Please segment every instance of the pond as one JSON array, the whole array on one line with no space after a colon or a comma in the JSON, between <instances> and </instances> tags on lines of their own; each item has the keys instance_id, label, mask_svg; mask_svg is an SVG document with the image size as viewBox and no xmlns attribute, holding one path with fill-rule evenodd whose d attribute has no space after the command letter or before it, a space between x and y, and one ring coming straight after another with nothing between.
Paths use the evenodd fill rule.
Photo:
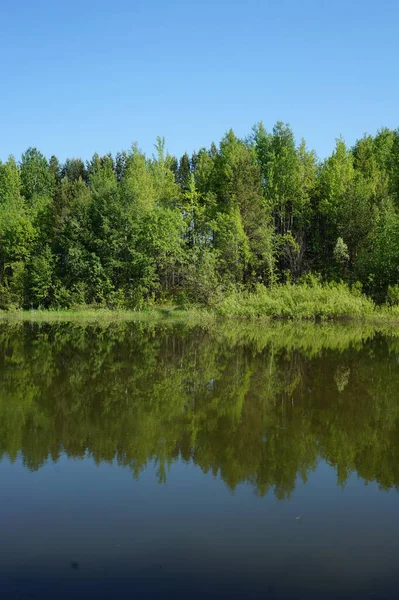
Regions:
<instances>
[{"instance_id":1,"label":"pond","mask_svg":"<svg viewBox=\"0 0 399 600\"><path fill-rule=\"evenodd\" d=\"M260 598L264 599L397 598L399 594L399 332L344 325L191 325L166 321L159 323L4 322L0 324L0 589L1 599L138 598Z\"/></svg>"}]
</instances>

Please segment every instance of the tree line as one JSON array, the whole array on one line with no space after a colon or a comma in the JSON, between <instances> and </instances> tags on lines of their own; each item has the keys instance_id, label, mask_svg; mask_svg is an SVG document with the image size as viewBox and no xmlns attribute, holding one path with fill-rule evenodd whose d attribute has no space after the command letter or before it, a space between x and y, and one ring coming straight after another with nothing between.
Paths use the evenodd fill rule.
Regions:
<instances>
[{"instance_id":1,"label":"tree line","mask_svg":"<svg viewBox=\"0 0 399 600\"><path fill-rule=\"evenodd\" d=\"M18 163L12 156L5 162L0 162L0 309L92 305L138 309L155 301L193 302L211 305L233 290L254 290L258 285L269 287L282 282L299 282L311 272L326 281L343 281L350 285L360 282L363 290L378 302L399 303L399 130L382 129L375 136L365 135L351 148L338 138L333 153L321 162L302 140L298 146L289 126L278 122L270 133L259 122L246 139L239 139L231 129L219 143L177 159L166 151L164 138L158 138L153 156L147 157L136 144L115 156L95 154L90 161L73 158L62 163L53 155L49 160L35 148L28 148Z\"/></svg>"}]
</instances>

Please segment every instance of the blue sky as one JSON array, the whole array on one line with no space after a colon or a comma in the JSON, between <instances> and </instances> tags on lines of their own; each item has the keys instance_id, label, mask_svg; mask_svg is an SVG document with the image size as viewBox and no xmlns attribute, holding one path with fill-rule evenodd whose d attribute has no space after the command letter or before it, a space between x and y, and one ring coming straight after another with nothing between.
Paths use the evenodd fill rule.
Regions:
<instances>
[{"instance_id":1,"label":"blue sky","mask_svg":"<svg viewBox=\"0 0 399 600\"><path fill-rule=\"evenodd\" d=\"M298 140L303 136L322 158L332 151L335 138L341 134L351 144L366 132L373 133L382 126L399 127L399 2L395 0L202 0L162 0L76 1L22 0L18 3L0 2L0 160L12 153L17 157L29 146L35 146L48 156L54 153L63 161L68 155L88 158L94 153L116 152L137 141L142 149L151 154L156 135L165 135L169 151L177 155L218 141L230 126L239 136L246 136L255 122L262 120L269 130L278 119L290 123Z\"/></svg>"}]
</instances>

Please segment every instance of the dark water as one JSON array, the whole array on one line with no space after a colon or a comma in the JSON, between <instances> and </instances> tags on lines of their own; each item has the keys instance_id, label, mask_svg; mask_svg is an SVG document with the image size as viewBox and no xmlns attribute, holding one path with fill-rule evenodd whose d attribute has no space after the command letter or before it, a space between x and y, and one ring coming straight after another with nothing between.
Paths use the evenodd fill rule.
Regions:
<instances>
[{"instance_id":1,"label":"dark water","mask_svg":"<svg viewBox=\"0 0 399 600\"><path fill-rule=\"evenodd\" d=\"M0 599L135 598L260 598L264 599L399 598L399 335L365 328L301 326L196 327L123 323L105 325L8 323L0 325Z\"/></svg>"}]
</instances>

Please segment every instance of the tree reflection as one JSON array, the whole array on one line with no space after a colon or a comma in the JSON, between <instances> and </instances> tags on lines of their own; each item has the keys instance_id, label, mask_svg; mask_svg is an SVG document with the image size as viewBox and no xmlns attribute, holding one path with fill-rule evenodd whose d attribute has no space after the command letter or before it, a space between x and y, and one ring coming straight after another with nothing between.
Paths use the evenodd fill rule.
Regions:
<instances>
[{"instance_id":1,"label":"tree reflection","mask_svg":"<svg viewBox=\"0 0 399 600\"><path fill-rule=\"evenodd\" d=\"M161 324L114 323L109 325L3 323L0 328L0 454L14 460L21 453L26 468L37 470L49 459L57 461L62 452L73 458L92 457L97 463L116 460L119 465L128 466L136 478L150 461L157 461L159 481L165 481L169 467L178 457L220 477L233 490L239 483L249 483L261 496L273 489L278 498L285 498L293 491L298 477L305 479L321 457L336 468L339 483L344 484L349 474L355 471L366 481L376 481L385 489L399 485L399 397L398 340L370 328L277 325L260 327L223 325L211 327L193 327L165 322Z\"/></svg>"}]
</instances>

